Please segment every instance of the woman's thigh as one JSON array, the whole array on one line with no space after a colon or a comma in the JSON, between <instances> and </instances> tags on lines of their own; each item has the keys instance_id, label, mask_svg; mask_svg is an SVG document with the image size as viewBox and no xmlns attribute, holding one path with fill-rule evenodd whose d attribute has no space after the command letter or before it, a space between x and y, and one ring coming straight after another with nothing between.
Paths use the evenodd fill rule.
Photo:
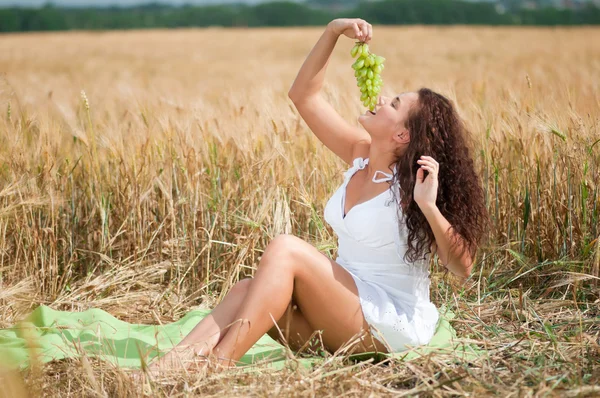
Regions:
<instances>
[{"instance_id":1,"label":"woman's thigh","mask_svg":"<svg viewBox=\"0 0 600 398\"><path fill-rule=\"evenodd\" d=\"M299 352L307 350L314 351L321 349L327 349L320 340L317 332L308 322L296 305L291 301L287 310L283 316L277 321L277 325L272 327L268 332L268 335L282 344L288 344L291 350Z\"/></svg>"},{"instance_id":2,"label":"woman's thigh","mask_svg":"<svg viewBox=\"0 0 600 398\"><path fill-rule=\"evenodd\" d=\"M269 245L263 255L267 264L284 256L292 259L294 278L293 299L307 323L315 330L322 330L322 336L323 342L327 348L333 351L337 350L351 340L357 341L356 337L363 336L353 347L349 352L375 351L386 352L385 346L369 334L369 327L363 314L358 295L358 290L352 277L346 269L317 250L314 246L295 236L284 234L276 237Z\"/></svg>"}]
</instances>

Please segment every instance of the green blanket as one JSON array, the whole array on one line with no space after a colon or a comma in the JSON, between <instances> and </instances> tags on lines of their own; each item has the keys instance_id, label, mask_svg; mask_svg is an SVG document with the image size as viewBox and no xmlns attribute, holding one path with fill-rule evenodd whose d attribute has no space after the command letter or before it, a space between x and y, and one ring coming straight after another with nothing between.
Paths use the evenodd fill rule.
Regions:
<instances>
[{"instance_id":1,"label":"green blanket","mask_svg":"<svg viewBox=\"0 0 600 398\"><path fill-rule=\"evenodd\" d=\"M141 358L148 362L157 355L162 355L183 339L202 318L211 312L208 310L193 310L176 322L159 326L151 325L130 324L116 318L104 311L96 309L79 312L56 311L46 306L40 306L21 322L9 329L0 330L0 366L11 368L25 368L32 361L46 362L85 355L89 357L99 357L121 367L130 368L141 368ZM476 348L456 341L456 334L449 322L455 314L440 308L440 319L438 323L436 333L430 343L404 352L389 354L403 360L410 360L434 352L448 353L466 360L472 359L482 353ZM283 368L286 362L285 348L265 334L241 359L240 365L248 365L260 362L277 369ZM308 367L324 359L317 357L299 359L302 365ZM373 353L353 355L358 359L371 357Z\"/></svg>"}]
</instances>

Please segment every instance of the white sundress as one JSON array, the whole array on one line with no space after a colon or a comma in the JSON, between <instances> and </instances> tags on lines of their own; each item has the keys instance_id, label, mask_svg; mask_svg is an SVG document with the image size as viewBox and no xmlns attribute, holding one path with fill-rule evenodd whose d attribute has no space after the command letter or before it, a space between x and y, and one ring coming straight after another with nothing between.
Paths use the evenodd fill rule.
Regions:
<instances>
[{"instance_id":1,"label":"white sundress","mask_svg":"<svg viewBox=\"0 0 600 398\"><path fill-rule=\"evenodd\" d=\"M375 197L352 207L346 216L343 216L347 183L355 172L365 167L370 159L358 157L344 174L344 181L328 201L324 210L324 218L338 236L338 257L334 260L346 269L352 276L357 286L362 311L374 337L383 343L390 352L404 351L411 346L427 344L433 336L439 316L438 310L430 300L429 259L412 263L405 262L403 258L407 248L406 226L399 232L398 205L389 189ZM393 175L378 171L388 176L374 182L390 181ZM395 184L396 195L399 199L398 185Z\"/></svg>"}]
</instances>

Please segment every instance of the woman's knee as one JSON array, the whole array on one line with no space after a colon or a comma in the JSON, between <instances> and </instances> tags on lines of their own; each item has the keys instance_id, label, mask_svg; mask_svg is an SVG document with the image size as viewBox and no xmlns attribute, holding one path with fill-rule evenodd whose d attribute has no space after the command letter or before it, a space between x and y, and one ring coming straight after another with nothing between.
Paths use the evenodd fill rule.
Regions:
<instances>
[{"instance_id":1,"label":"woman's knee","mask_svg":"<svg viewBox=\"0 0 600 398\"><path fill-rule=\"evenodd\" d=\"M236 295L239 294L245 295L247 292L252 283L252 278L246 278L239 281L232 286L230 290L230 294Z\"/></svg>"},{"instance_id":2,"label":"woman's knee","mask_svg":"<svg viewBox=\"0 0 600 398\"><path fill-rule=\"evenodd\" d=\"M299 238L290 234L280 234L273 239L267 246L261 258L259 266L273 265L282 266L289 266L294 264L294 260L298 258L301 251L303 241Z\"/></svg>"}]
</instances>

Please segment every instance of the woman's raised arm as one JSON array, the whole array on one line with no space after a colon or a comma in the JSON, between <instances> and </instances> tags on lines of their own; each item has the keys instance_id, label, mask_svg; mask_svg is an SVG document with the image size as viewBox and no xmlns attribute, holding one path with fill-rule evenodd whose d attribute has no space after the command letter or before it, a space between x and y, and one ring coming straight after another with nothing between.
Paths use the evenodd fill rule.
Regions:
<instances>
[{"instance_id":1,"label":"woman's raised arm","mask_svg":"<svg viewBox=\"0 0 600 398\"><path fill-rule=\"evenodd\" d=\"M368 43L372 35L372 29L371 25L360 19L335 19L328 24L325 30L320 38L309 54L302 66L288 94L292 100L310 96L319 93L322 87L324 81L325 73L330 57L340 35L343 34L351 38L357 39Z\"/></svg>"},{"instance_id":2,"label":"woman's raised arm","mask_svg":"<svg viewBox=\"0 0 600 398\"><path fill-rule=\"evenodd\" d=\"M343 34L351 38L367 42L372 38L372 26L365 21L360 19L337 19L330 22L303 64L288 94L297 109L309 127L321 142L350 165L358 153L368 153L368 147L370 143L370 137L367 132L343 119L320 94L330 56L340 35Z\"/></svg>"}]
</instances>

